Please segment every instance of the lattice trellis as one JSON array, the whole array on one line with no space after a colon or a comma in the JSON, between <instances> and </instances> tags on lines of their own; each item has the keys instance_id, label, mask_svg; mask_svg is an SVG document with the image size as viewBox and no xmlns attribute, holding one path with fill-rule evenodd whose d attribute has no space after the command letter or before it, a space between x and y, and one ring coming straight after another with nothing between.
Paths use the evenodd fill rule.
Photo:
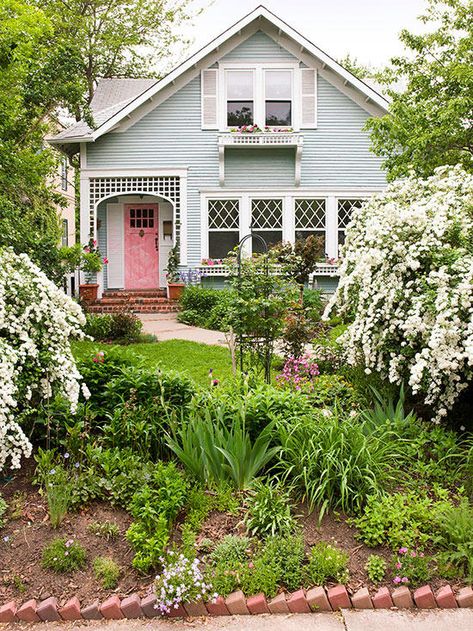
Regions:
<instances>
[{"instance_id":1,"label":"lattice trellis","mask_svg":"<svg viewBox=\"0 0 473 631\"><path fill-rule=\"evenodd\" d=\"M227 200L209 200L208 205L208 224L209 229L222 230L239 230L239 200L225 199Z\"/></svg>"},{"instance_id":2,"label":"lattice trellis","mask_svg":"<svg viewBox=\"0 0 473 631\"><path fill-rule=\"evenodd\" d=\"M180 195L180 180L179 176L130 176L128 177L99 177L90 179L90 223L89 227L91 236L95 236L95 210L99 202L105 199L116 195L133 194L146 194L160 196L169 200L174 204L176 242L178 241L179 235L181 202Z\"/></svg>"},{"instance_id":3,"label":"lattice trellis","mask_svg":"<svg viewBox=\"0 0 473 631\"><path fill-rule=\"evenodd\" d=\"M325 199L295 199L295 228L301 230L325 230L326 224L326 204Z\"/></svg>"},{"instance_id":4,"label":"lattice trellis","mask_svg":"<svg viewBox=\"0 0 473 631\"><path fill-rule=\"evenodd\" d=\"M282 199L252 199L252 228L262 230L269 230L282 229L282 207L283 203Z\"/></svg>"},{"instance_id":5,"label":"lattice trellis","mask_svg":"<svg viewBox=\"0 0 473 631\"><path fill-rule=\"evenodd\" d=\"M365 200L361 199L338 199L338 225L339 229L345 229L350 222L354 208L359 208Z\"/></svg>"}]
</instances>

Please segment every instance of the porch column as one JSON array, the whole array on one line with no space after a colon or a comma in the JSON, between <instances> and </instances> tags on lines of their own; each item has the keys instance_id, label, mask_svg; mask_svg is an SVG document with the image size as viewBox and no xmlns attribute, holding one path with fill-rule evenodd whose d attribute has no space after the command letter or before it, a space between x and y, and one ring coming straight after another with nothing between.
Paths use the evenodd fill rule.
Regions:
<instances>
[{"instance_id":1,"label":"porch column","mask_svg":"<svg viewBox=\"0 0 473 631\"><path fill-rule=\"evenodd\" d=\"M326 217L326 252L329 258L338 258L338 222L337 201L334 196L330 196L327 198Z\"/></svg>"}]
</instances>

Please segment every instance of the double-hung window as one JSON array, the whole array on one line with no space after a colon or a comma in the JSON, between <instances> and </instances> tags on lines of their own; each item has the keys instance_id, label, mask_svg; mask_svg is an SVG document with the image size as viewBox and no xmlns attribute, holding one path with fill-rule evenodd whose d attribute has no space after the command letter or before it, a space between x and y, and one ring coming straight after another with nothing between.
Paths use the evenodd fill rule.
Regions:
<instances>
[{"instance_id":1,"label":"double-hung window","mask_svg":"<svg viewBox=\"0 0 473 631\"><path fill-rule=\"evenodd\" d=\"M292 115L293 85L293 72L290 70L264 70L265 84L265 125L270 126L281 126L290 127L292 124Z\"/></svg>"},{"instance_id":2,"label":"double-hung window","mask_svg":"<svg viewBox=\"0 0 473 631\"><path fill-rule=\"evenodd\" d=\"M299 199L295 198L295 237L296 241L305 239L312 235L320 238L323 249L322 253L326 252L326 199Z\"/></svg>"},{"instance_id":3,"label":"double-hung window","mask_svg":"<svg viewBox=\"0 0 473 631\"><path fill-rule=\"evenodd\" d=\"M226 86L227 124L229 127L246 125L250 125L254 123L254 70L227 70L226 75Z\"/></svg>"},{"instance_id":4,"label":"double-hung window","mask_svg":"<svg viewBox=\"0 0 473 631\"><path fill-rule=\"evenodd\" d=\"M283 199L251 199L251 206L252 232L261 236L269 247L283 241ZM252 248L255 253L263 251L261 242L257 239L253 239Z\"/></svg>"},{"instance_id":5,"label":"double-hung window","mask_svg":"<svg viewBox=\"0 0 473 631\"><path fill-rule=\"evenodd\" d=\"M239 203L239 199L208 199L208 232L209 230L208 257L215 259L222 259L226 257L230 251L234 249L239 243L239 218L240 212Z\"/></svg>"}]
</instances>

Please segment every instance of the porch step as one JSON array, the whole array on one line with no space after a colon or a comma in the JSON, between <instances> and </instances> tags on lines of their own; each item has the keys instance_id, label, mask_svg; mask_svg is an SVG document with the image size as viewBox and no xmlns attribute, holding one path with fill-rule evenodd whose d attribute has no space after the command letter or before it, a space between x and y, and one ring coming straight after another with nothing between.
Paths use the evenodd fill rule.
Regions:
<instances>
[{"instance_id":1,"label":"porch step","mask_svg":"<svg viewBox=\"0 0 473 631\"><path fill-rule=\"evenodd\" d=\"M169 301L154 303L145 303L147 304L133 303L109 304L98 301L96 303L88 306L87 311L90 313L114 313L122 311L125 309L134 313L175 313L179 311L179 304Z\"/></svg>"},{"instance_id":2,"label":"porch step","mask_svg":"<svg viewBox=\"0 0 473 631\"><path fill-rule=\"evenodd\" d=\"M179 302L169 301L166 296L166 290L162 289L152 289L150 290L106 290L103 294L102 298L88 307L88 311L92 313L110 313L119 312L125 310L137 313L170 313L179 311Z\"/></svg>"},{"instance_id":3,"label":"porch step","mask_svg":"<svg viewBox=\"0 0 473 631\"><path fill-rule=\"evenodd\" d=\"M166 289L152 289L146 290L106 290L102 293L104 298L133 298L137 297L158 298L166 298L167 296Z\"/></svg>"}]
</instances>

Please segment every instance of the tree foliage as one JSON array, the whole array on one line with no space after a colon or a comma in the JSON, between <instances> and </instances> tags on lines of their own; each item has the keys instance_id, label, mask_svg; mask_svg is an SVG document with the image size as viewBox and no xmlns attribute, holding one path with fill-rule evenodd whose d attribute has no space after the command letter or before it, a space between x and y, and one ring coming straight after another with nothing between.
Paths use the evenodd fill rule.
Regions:
<instances>
[{"instance_id":1,"label":"tree foliage","mask_svg":"<svg viewBox=\"0 0 473 631\"><path fill-rule=\"evenodd\" d=\"M420 20L431 28L428 33L417 35L404 30L400 36L410 55L392 59L392 67L384 73L383 80L387 87L391 102L389 114L383 117L370 119L366 125L371 132L372 145L376 154L383 157L390 179L405 176L412 168L419 176L430 176L437 166L459 164L469 171L473 171L473 0L429 0L428 8ZM396 86L407 85L401 93Z\"/></svg>"}]
</instances>

